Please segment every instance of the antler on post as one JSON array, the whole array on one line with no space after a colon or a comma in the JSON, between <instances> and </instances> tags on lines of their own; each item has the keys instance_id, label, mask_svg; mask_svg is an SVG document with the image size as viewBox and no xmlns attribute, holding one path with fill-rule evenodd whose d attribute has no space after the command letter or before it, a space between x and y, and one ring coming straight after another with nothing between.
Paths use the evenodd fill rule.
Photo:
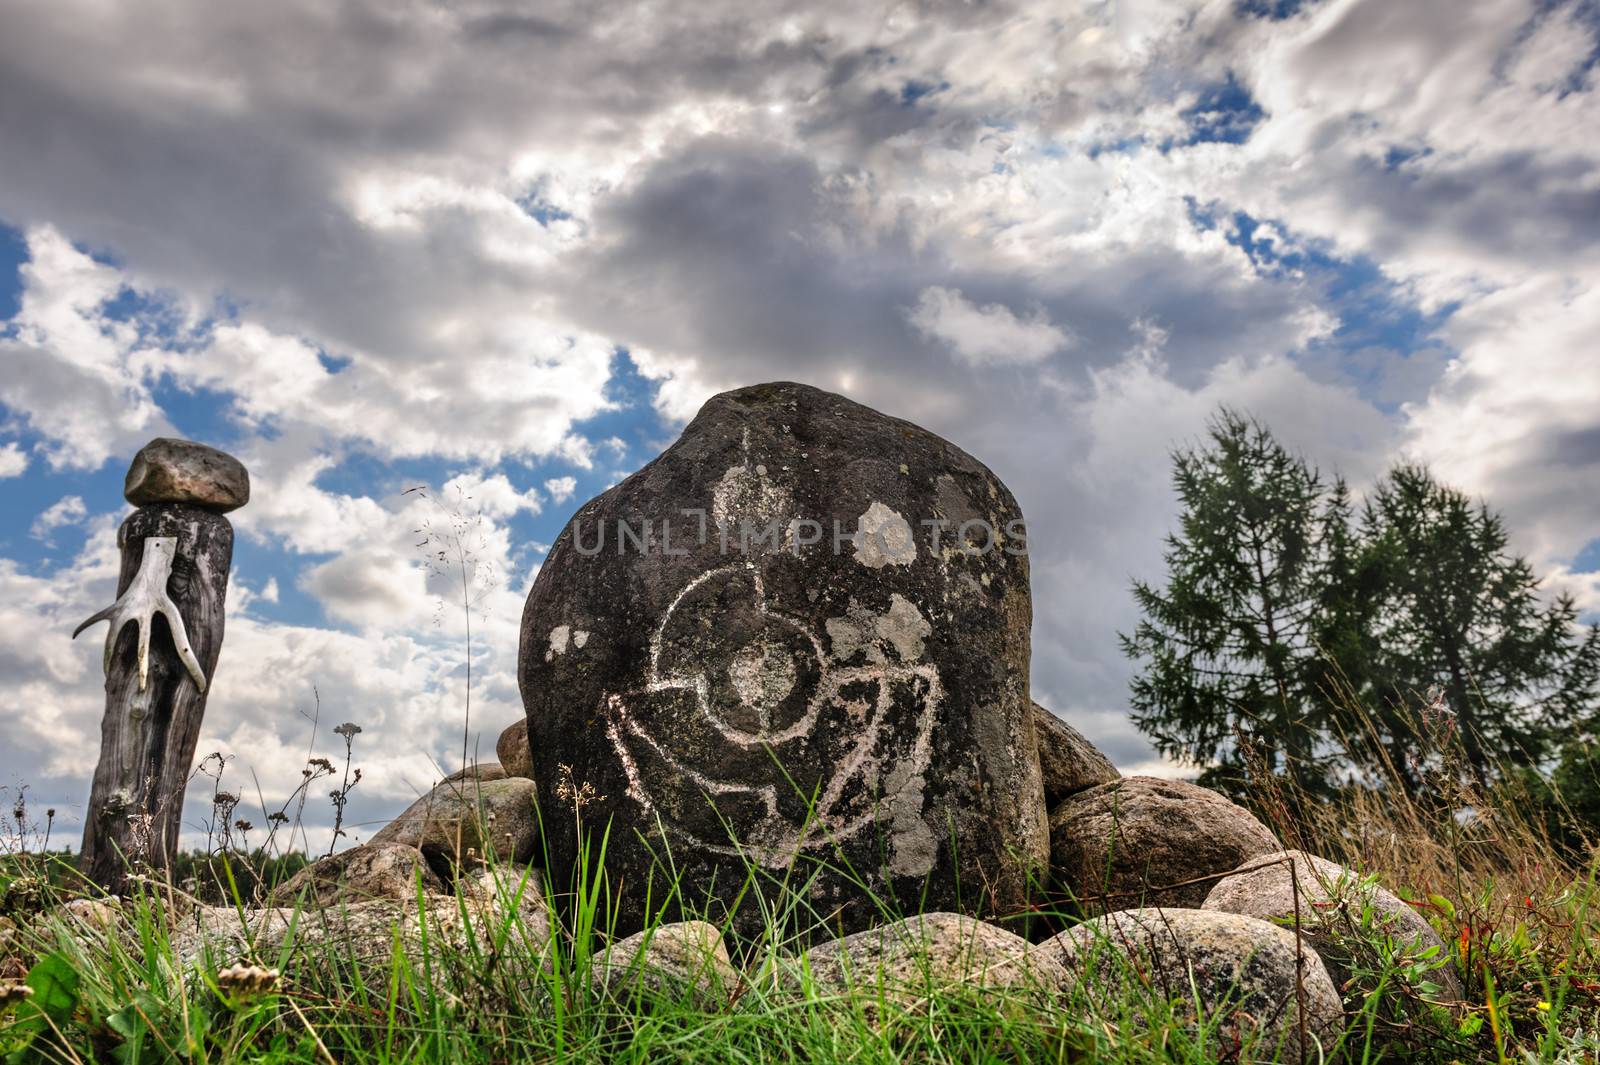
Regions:
<instances>
[{"instance_id":1,"label":"antler on post","mask_svg":"<svg viewBox=\"0 0 1600 1065\"><path fill-rule=\"evenodd\" d=\"M130 622L137 625L139 633L137 654L139 690L143 691L147 684L150 635L154 617L160 613L166 620L178 654L200 692L206 692L207 680L193 651L181 616L167 590L176 552L177 540L173 537L149 537L144 540L140 568L126 590L113 605L95 614L80 625L73 633L74 639L91 625L103 620L111 622L104 649L103 668L110 672L115 646L120 632Z\"/></svg>"}]
</instances>

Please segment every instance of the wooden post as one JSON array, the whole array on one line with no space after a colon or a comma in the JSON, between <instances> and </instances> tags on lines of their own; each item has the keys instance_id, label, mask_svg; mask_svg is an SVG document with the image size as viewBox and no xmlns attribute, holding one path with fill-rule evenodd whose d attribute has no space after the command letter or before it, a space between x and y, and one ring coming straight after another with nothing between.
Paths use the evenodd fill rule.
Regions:
<instances>
[{"instance_id":1,"label":"wooden post","mask_svg":"<svg viewBox=\"0 0 1600 1065\"><path fill-rule=\"evenodd\" d=\"M225 599L233 545L232 525L220 512L248 499L248 479L238 462L200 444L157 440L140 452L129 475L128 497L137 503L149 498L150 453L171 466L201 455L210 461L227 460L229 477L243 478L242 499L236 482L227 494L169 482L154 493L175 501L147 502L126 519L118 533L121 561L117 603L86 621L79 631L100 620L110 620L105 659L106 701L100 756L94 775L80 861L87 876L110 892L125 892L130 871L158 873L168 869L176 851L185 790L192 768L207 696L223 641ZM136 473L146 482L146 491L135 490Z\"/></svg>"}]
</instances>

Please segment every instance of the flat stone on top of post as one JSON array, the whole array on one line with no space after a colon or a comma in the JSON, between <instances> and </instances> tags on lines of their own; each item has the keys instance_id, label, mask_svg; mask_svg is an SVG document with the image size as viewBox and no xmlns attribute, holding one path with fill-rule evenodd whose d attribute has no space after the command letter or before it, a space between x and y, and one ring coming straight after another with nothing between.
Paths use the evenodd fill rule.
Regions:
<instances>
[{"instance_id":1,"label":"flat stone on top of post","mask_svg":"<svg viewBox=\"0 0 1600 1065\"><path fill-rule=\"evenodd\" d=\"M237 459L217 449L192 441L169 438L155 438L134 456L125 480L124 495L135 506L163 503L188 504L224 514L249 502L250 482L247 470Z\"/></svg>"}]
</instances>

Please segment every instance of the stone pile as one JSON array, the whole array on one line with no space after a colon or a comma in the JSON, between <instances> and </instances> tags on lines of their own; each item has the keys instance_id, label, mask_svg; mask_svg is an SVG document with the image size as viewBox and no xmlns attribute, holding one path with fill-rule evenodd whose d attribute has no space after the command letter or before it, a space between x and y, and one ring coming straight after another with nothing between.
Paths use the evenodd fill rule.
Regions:
<instances>
[{"instance_id":1,"label":"stone pile","mask_svg":"<svg viewBox=\"0 0 1600 1065\"><path fill-rule=\"evenodd\" d=\"M489 872L541 867L557 912L587 833L610 830L606 872L618 906L617 937L594 961L594 985L613 995L672 989L714 1006L747 992L916 997L949 988L1034 994L1040 1003L1092 1004L1136 977L1152 1011L1224 1011L1292 1059L1332 1040L1342 1017L1340 987L1353 972L1336 948L1352 912L1419 952L1442 945L1426 922L1391 893L1347 869L1283 847L1263 823L1225 797L1187 782L1123 776L1083 735L1028 697L1030 604L1024 528L1015 498L984 465L925 430L813 388L775 383L716 396L661 458L581 508L555 543L527 599L519 655L525 715L499 737L498 761L456 773L361 846L311 866L280 891L279 902L346 914L333 924L398 919L406 929L459 886L492 911L506 897ZM809 885L803 918L842 935L741 971L722 934L747 932L757 915L731 901L752 868L760 889L792 869ZM642 900L663 897L663 854L670 854L685 911L717 921L652 924ZM282 941L284 909L267 909L248 919L205 917L226 936ZM538 893L518 904L531 926L561 925ZM1082 923L1017 922L1041 903ZM1460 980L1443 968L1441 1000L1459 997ZM886 925L879 903L921 915Z\"/></svg>"}]
</instances>

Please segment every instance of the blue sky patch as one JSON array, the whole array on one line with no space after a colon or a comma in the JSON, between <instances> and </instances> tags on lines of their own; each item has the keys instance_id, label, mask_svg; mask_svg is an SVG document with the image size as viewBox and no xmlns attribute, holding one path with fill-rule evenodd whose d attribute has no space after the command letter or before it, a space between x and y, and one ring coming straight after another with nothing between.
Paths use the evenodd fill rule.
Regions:
<instances>
[{"instance_id":1,"label":"blue sky patch","mask_svg":"<svg viewBox=\"0 0 1600 1065\"><path fill-rule=\"evenodd\" d=\"M20 230L0 224L0 317L8 320L16 314L20 308L21 287L19 273L21 266L28 261L29 255L24 236Z\"/></svg>"},{"instance_id":2,"label":"blue sky patch","mask_svg":"<svg viewBox=\"0 0 1600 1065\"><path fill-rule=\"evenodd\" d=\"M1318 1L1316 0L1236 0L1235 11L1242 16L1261 18L1277 21L1293 17L1303 9Z\"/></svg>"},{"instance_id":3,"label":"blue sky patch","mask_svg":"<svg viewBox=\"0 0 1600 1065\"><path fill-rule=\"evenodd\" d=\"M1267 115L1247 89L1230 72L1225 81L1207 87L1201 90L1195 103L1180 113L1189 130L1188 136L1178 143L1186 146L1204 142L1243 143Z\"/></svg>"}]
</instances>

